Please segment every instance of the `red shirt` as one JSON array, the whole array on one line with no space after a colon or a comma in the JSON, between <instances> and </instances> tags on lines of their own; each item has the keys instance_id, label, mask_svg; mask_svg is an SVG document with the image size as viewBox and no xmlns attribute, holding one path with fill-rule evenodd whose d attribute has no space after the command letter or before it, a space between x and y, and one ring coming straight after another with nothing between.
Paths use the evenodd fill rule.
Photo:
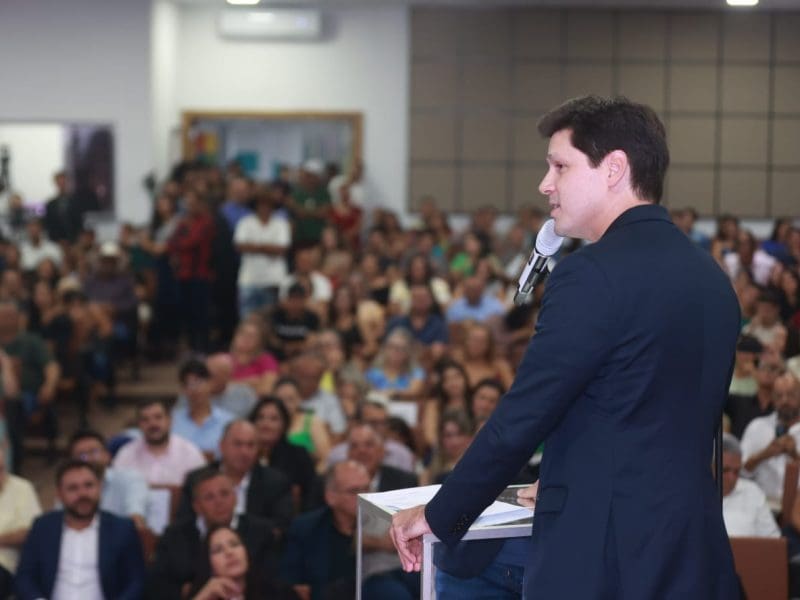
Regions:
<instances>
[{"instance_id":1,"label":"red shirt","mask_svg":"<svg viewBox=\"0 0 800 600\"><path fill-rule=\"evenodd\" d=\"M213 221L210 215L205 213L197 215L184 217L178 225L168 243L168 250L173 258L177 280L187 280L196 279L210 281L212 277L211 264L211 256L212 242L215 234Z\"/></svg>"}]
</instances>

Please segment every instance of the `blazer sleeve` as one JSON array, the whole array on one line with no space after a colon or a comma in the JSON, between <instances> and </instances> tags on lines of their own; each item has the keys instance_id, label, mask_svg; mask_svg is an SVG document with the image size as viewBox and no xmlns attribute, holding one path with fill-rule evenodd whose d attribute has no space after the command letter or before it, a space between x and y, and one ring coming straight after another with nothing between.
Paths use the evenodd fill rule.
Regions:
<instances>
[{"instance_id":1,"label":"blazer sleeve","mask_svg":"<svg viewBox=\"0 0 800 600\"><path fill-rule=\"evenodd\" d=\"M511 387L437 494L426 507L426 518L434 534L449 547L454 546L477 517L515 477L528 459L553 430L598 371L612 344L612 334L615 330L614 300L611 287L600 267L592 258L579 252L562 260L549 278L535 333L529 344Z\"/></svg>"},{"instance_id":2,"label":"blazer sleeve","mask_svg":"<svg viewBox=\"0 0 800 600\"><path fill-rule=\"evenodd\" d=\"M145 566L140 538L132 521L125 519L120 526L120 558L118 563L119 567L120 586L118 598L122 600L139 600L143 594L145 574Z\"/></svg>"},{"instance_id":3,"label":"blazer sleeve","mask_svg":"<svg viewBox=\"0 0 800 600\"><path fill-rule=\"evenodd\" d=\"M39 598L47 598L50 591L42 589L42 571L45 566L41 563L43 538L45 533L42 520L37 519L33 524L23 545L14 580L14 586L16 597L20 600L35 600Z\"/></svg>"}]
</instances>

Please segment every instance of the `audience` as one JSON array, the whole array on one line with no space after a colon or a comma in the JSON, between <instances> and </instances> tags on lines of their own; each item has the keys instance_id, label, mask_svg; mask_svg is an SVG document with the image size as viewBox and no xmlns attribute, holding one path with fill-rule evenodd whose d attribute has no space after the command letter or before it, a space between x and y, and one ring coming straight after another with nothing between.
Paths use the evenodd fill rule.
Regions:
<instances>
[{"instance_id":1,"label":"audience","mask_svg":"<svg viewBox=\"0 0 800 600\"><path fill-rule=\"evenodd\" d=\"M44 598L108 598L135 600L141 599L144 577L144 561L140 540L132 520L100 510L102 479L91 464L80 460L70 459L58 467L56 474L56 491L63 509L49 512L37 518L30 529L22 549L15 579L16 597L20 600L32 600Z\"/></svg>"},{"instance_id":2,"label":"audience","mask_svg":"<svg viewBox=\"0 0 800 600\"><path fill-rule=\"evenodd\" d=\"M283 378L277 382L273 392L276 397L281 400L289 415L289 425L287 433L288 441L305 449L318 465L324 465L331 447L331 437L327 426L313 410L303 406L303 400L298 382L290 378Z\"/></svg>"},{"instance_id":3,"label":"audience","mask_svg":"<svg viewBox=\"0 0 800 600\"><path fill-rule=\"evenodd\" d=\"M269 393L278 377L279 366L274 357L263 349L263 341L264 337L259 320L250 319L242 322L237 328L232 342L229 356L232 363L232 378L234 382L247 384L257 396ZM236 412L240 417L248 414L256 398L246 410Z\"/></svg>"}]
</instances>

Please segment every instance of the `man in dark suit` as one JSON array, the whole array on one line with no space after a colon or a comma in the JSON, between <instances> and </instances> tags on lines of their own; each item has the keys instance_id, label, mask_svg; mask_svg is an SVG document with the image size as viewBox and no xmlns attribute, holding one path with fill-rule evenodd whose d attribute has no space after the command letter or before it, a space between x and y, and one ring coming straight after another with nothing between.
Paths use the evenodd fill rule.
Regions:
<instances>
[{"instance_id":1,"label":"man in dark suit","mask_svg":"<svg viewBox=\"0 0 800 600\"><path fill-rule=\"evenodd\" d=\"M57 468L57 493L64 509L47 513L34 521L24 544L15 580L16 597L22 600L58 597L63 598L111 598L129 600L139 599L142 594L144 575L143 551L133 521L99 510L101 482L98 474L90 464L79 460L69 460Z\"/></svg>"},{"instance_id":2,"label":"man in dark suit","mask_svg":"<svg viewBox=\"0 0 800 600\"><path fill-rule=\"evenodd\" d=\"M265 520L252 515L235 513L236 495L231 480L214 467L206 467L194 474L192 496L193 516L179 520L167 528L158 543L154 562L147 579L146 598L156 600L171 600L182 597L191 586L200 567L207 558L204 554L203 541L208 530L212 527L220 525L229 525L239 533L246 547L252 564L269 575L274 574L276 562L275 542L270 525Z\"/></svg>"},{"instance_id":3,"label":"man in dark suit","mask_svg":"<svg viewBox=\"0 0 800 600\"><path fill-rule=\"evenodd\" d=\"M234 420L227 424L220 441L221 460L213 462L209 466L217 469L229 477L234 483L237 501L236 512L257 517L266 521L277 538L283 537L293 516L293 508L290 483L286 476L275 468L260 465L257 460L258 452L255 428L248 420ZM193 508L192 491L198 474L208 467L201 467L187 475L179 508L176 515L177 519L192 518L196 516Z\"/></svg>"},{"instance_id":4,"label":"man in dark suit","mask_svg":"<svg viewBox=\"0 0 800 600\"><path fill-rule=\"evenodd\" d=\"M346 460L335 465L330 469L325 481L325 506L297 517L292 524L287 535L287 546L283 558L280 572L287 582L293 584L302 597L314 600L337 600L341 598L353 598L355 594L355 566L354 537L356 529L357 507L357 494L369 492L370 477L363 465L351 460Z\"/></svg>"},{"instance_id":5,"label":"man in dark suit","mask_svg":"<svg viewBox=\"0 0 800 600\"><path fill-rule=\"evenodd\" d=\"M663 125L652 110L624 99L575 98L546 115L538 130L549 139L548 168L539 190L548 197L557 233L594 242L562 260L549 277L535 334L519 367L516 381L434 499L427 505L396 514L391 532L406 570L420 569L422 533L433 531L447 546L454 547L477 516L491 503L543 441L544 445L525 591L529 596L542 598L623 599L669 598L719 600L740 597L711 468L712 438L719 424L732 369L740 321L738 304L728 279L715 262L672 224L667 211L658 206L669 159Z\"/></svg>"},{"instance_id":6,"label":"man in dark suit","mask_svg":"<svg viewBox=\"0 0 800 600\"><path fill-rule=\"evenodd\" d=\"M79 198L70 190L69 179L66 172L61 171L52 176L57 189L57 194L46 202L43 223L49 239L55 242L67 242L71 243L75 241L83 226L84 217L86 212Z\"/></svg>"}]
</instances>

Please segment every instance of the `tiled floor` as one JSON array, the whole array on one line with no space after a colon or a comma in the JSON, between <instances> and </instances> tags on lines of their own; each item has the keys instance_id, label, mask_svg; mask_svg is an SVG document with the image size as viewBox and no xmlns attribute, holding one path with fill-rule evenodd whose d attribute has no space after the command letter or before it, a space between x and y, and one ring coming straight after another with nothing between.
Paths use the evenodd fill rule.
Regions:
<instances>
[{"instance_id":1,"label":"tiled floor","mask_svg":"<svg viewBox=\"0 0 800 600\"><path fill-rule=\"evenodd\" d=\"M132 423L134 418L136 400L145 396L172 396L176 393L177 383L177 367L173 364L145 365L141 371L140 380L136 382L131 380L127 369L122 370L118 390L119 402L112 410L99 405L91 406L89 414L89 425L109 438ZM52 461L47 457L43 440L31 440L28 444L30 449L23 464L23 476L32 481L38 493L44 510L51 508L54 500L54 472L58 460ZM78 425L77 412L68 406L60 406L58 410L59 418L59 437L57 446L61 458L68 438Z\"/></svg>"}]
</instances>

